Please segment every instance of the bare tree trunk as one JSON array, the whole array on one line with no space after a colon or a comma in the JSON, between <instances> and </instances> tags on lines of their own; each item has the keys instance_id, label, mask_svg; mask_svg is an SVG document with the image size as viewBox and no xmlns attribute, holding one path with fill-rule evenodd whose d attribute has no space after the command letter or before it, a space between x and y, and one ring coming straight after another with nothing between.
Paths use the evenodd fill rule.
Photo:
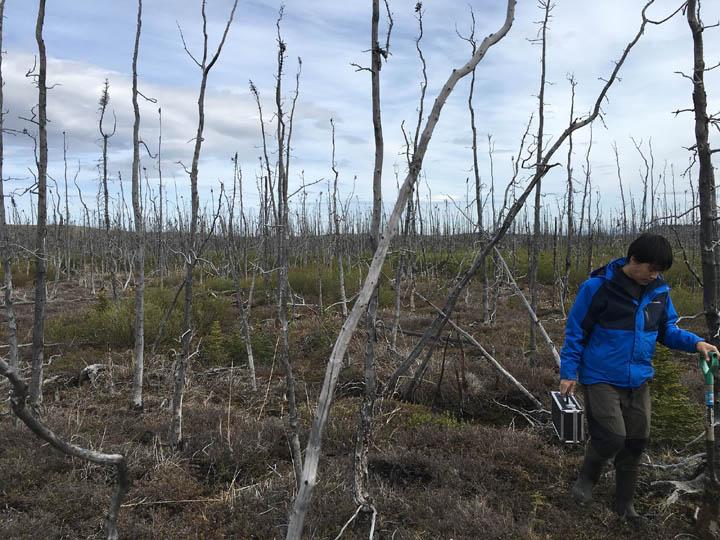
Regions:
<instances>
[{"instance_id":1,"label":"bare tree trunk","mask_svg":"<svg viewBox=\"0 0 720 540\"><path fill-rule=\"evenodd\" d=\"M36 251L35 255L36 269L32 354L32 373L29 391L29 400L32 405L39 405L42 401L43 363L44 359L44 331L46 300L46 246L47 224L47 205L46 201L47 183L48 150L47 131L47 65L46 52L43 33L46 0L39 0L38 12L36 26L36 35L39 57L37 84L38 88L38 120L39 152L37 164L37 191L38 201L37 212Z\"/></svg>"},{"instance_id":2,"label":"bare tree trunk","mask_svg":"<svg viewBox=\"0 0 720 540\"><path fill-rule=\"evenodd\" d=\"M132 397L132 406L138 410L143 410L143 381L144 359L144 281L145 236L143 216L140 200L140 158L139 139L140 117L138 101L137 76L137 62L140 40L142 20L142 0L138 0L136 32L132 64L132 102L134 115L133 132L132 192L132 203L134 215L135 235L135 309L134 332L134 363Z\"/></svg>"},{"instance_id":3,"label":"bare tree trunk","mask_svg":"<svg viewBox=\"0 0 720 540\"><path fill-rule=\"evenodd\" d=\"M720 343L719 333L720 327L720 247L718 241L720 234L717 223L716 188L711 154L720 150L710 148L709 139L709 128L710 120L707 110L707 97L704 82L704 74L705 70L703 32L705 28L699 17L699 7L696 0L689 0L687 10L688 22L692 32L694 51L693 92L693 105L695 116L695 126L696 148L699 166L698 187L700 214L700 231L701 263L703 278L703 304L709 336L715 344ZM714 125L718 124L718 120L714 120Z\"/></svg>"},{"instance_id":4,"label":"bare tree trunk","mask_svg":"<svg viewBox=\"0 0 720 540\"><path fill-rule=\"evenodd\" d=\"M364 393L359 414L354 453L354 476L353 493L355 501L364 512L371 512L375 515L374 501L369 491L368 480L369 476L368 457L371 442L376 395L375 344L377 339L375 326L378 306L379 286L378 280L371 295L367 309L367 341L364 362ZM372 5L371 32L371 81L372 115L375 147L373 177L373 206L370 243L374 252L378 247L382 214L382 169L384 157L384 143L382 125L380 91L380 74L383 56L387 59L392 21L387 1L385 2L389 23L385 49L381 48L379 41L379 27L380 9L379 0L373 0Z\"/></svg>"},{"instance_id":5,"label":"bare tree trunk","mask_svg":"<svg viewBox=\"0 0 720 540\"><path fill-rule=\"evenodd\" d=\"M157 164L158 170L159 194L159 210L157 240L157 250L158 266L160 287L163 288L163 282L167 269L163 239L164 221L164 200L162 170L162 160L161 156L162 150L162 110L158 107L158 124L159 128L158 141Z\"/></svg>"},{"instance_id":6,"label":"bare tree trunk","mask_svg":"<svg viewBox=\"0 0 720 540\"><path fill-rule=\"evenodd\" d=\"M546 62L547 29L552 5L550 0L540 0L539 5L544 10L544 16L542 24L540 41L541 47L541 64L540 87L538 97L538 132L536 142L536 176L543 161L543 150L545 106ZM541 195L541 181L539 180L535 189L533 239L529 257L530 265L528 273L532 312L537 314L538 296L538 271L540 252L540 238L541 234L540 227ZM529 347L530 359L534 363L537 349L536 338L536 324L530 319Z\"/></svg>"},{"instance_id":7,"label":"bare tree trunk","mask_svg":"<svg viewBox=\"0 0 720 540\"><path fill-rule=\"evenodd\" d=\"M253 351L251 337L250 318L257 268L254 264L250 290L246 299L241 287L238 269L239 264L233 225L233 215L231 211L229 225L229 235L227 245L232 275L236 291L236 299L241 315L242 328L246 351L249 375L252 391L257 392L257 385ZM234 205L236 185L240 193L241 236L247 244L248 234L243 205L242 188L242 174L239 167L237 152L234 157L233 207Z\"/></svg>"},{"instance_id":8,"label":"bare tree trunk","mask_svg":"<svg viewBox=\"0 0 720 540\"><path fill-rule=\"evenodd\" d=\"M2 71L2 54L0 54L0 244L2 248L2 264L4 279L2 287L3 291L3 300L7 324L8 357L10 369L18 370L18 349L17 324L12 299L13 288L12 275L12 259L10 241L6 218L3 175L4 153L4 138L3 134L4 120L4 79ZM0 52L2 47L5 0L0 0Z\"/></svg>"},{"instance_id":9,"label":"bare tree trunk","mask_svg":"<svg viewBox=\"0 0 720 540\"><path fill-rule=\"evenodd\" d=\"M698 189L700 212L700 234L701 262L703 282L703 304L709 340L716 344L720 344L720 249L718 245L720 237L717 221L717 202L712 153L720 150L711 148L709 142L709 128L711 121L717 126L718 120L709 118L707 110L707 97L704 80L705 70L703 32L706 28L700 18L700 3L695 0L688 0L686 13L693 40L694 65L693 72L693 105L695 120L696 153L699 164ZM702 506L698 518L698 527L703 538L718 538L718 525L720 521L720 484L714 474L714 464L709 460L716 455L714 436L707 438L708 472Z\"/></svg>"},{"instance_id":10,"label":"bare tree trunk","mask_svg":"<svg viewBox=\"0 0 720 540\"><path fill-rule=\"evenodd\" d=\"M342 239L340 228L341 217L338 210L338 199L339 195L338 188L338 180L339 174L335 159L335 126L332 117L330 120L332 132L332 149L331 168L334 176L333 187L332 211L334 228L333 233L333 245L338 266L339 292L342 317L346 318L348 314L347 300L343 259Z\"/></svg>"},{"instance_id":11,"label":"bare tree trunk","mask_svg":"<svg viewBox=\"0 0 720 540\"><path fill-rule=\"evenodd\" d=\"M613 148L615 157L618 181L619 183L621 199L622 211L623 218L622 223L622 231L623 237L627 236L628 232L628 227L627 212L621 172L619 155L616 143L613 143Z\"/></svg>"},{"instance_id":12,"label":"bare tree trunk","mask_svg":"<svg viewBox=\"0 0 720 540\"><path fill-rule=\"evenodd\" d=\"M470 86L467 103L470 117L473 169L477 226L477 232L480 243L484 240L485 232L483 214L483 202L482 186L478 162L477 131L475 113L473 101L476 77L476 69L471 74ZM488 323L490 314L489 305L489 293L487 267L487 262L481 269L482 322ZM471 29L471 34L467 40L471 46L473 55L477 46L474 35L475 29L475 19L474 12L471 11L472 24ZM493 175L492 150L491 137L492 136L488 135L488 143L491 172L491 178Z\"/></svg>"},{"instance_id":13,"label":"bare tree trunk","mask_svg":"<svg viewBox=\"0 0 720 540\"><path fill-rule=\"evenodd\" d=\"M459 80L470 73L491 47L500 41L509 31L514 18L515 0L508 0L506 18L500 29L483 40L475 54L464 66L453 71L437 97L426 123L407 175L400 189L397 200L389 217L385 229L379 237L379 242L365 280L354 305L339 334L330 356L306 450L301 482L291 510L286 539L298 539L302 537L304 520L308 509L316 482L323 433L328 420L334 391L344 356L350 341L377 285L380 274L392 238L396 232L398 223L410 193L411 187L416 182L428 146L444 105Z\"/></svg>"},{"instance_id":14,"label":"bare tree trunk","mask_svg":"<svg viewBox=\"0 0 720 540\"><path fill-rule=\"evenodd\" d=\"M65 204L64 225L64 233L63 242L64 252L60 259L64 258L65 262L65 267L66 279L70 280L70 274L71 260L70 253L69 230L70 224L69 201L68 185L67 164L67 156L66 133L63 131L63 151L64 173L64 200Z\"/></svg>"},{"instance_id":15,"label":"bare tree trunk","mask_svg":"<svg viewBox=\"0 0 720 540\"><path fill-rule=\"evenodd\" d=\"M290 136L285 133L291 129L292 117L288 127L285 122L286 115L282 107L282 80L286 46L280 35L280 23L283 13L282 6L277 22L277 41L278 47L275 95L277 130L278 157L277 188L278 192L277 205L277 258L276 267L278 271L276 325L280 333L280 361L284 368L286 377L286 396L288 404L288 419L290 430L290 445L296 481L296 485L300 485L302 469L302 455L299 437L299 415L296 401L295 382L289 355L288 295L289 295L288 268L289 221L287 159L285 144L290 145ZM294 95L298 95L298 86Z\"/></svg>"},{"instance_id":16,"label":"bare tree trunk","mask_svg":"<svg viewBox=\"0 0 720 540\"><path fill-rule=\"evenodd\" d=\"M116 269L116 263L113 251L113 242L110 230L109 195L108 184L108 140L115 134L117 124L114 117L113 128L111 132L105 132L103 125L104 117L110 100L109 91L109 82L107 78L104 83L103 89L99 103L100 109L100 116L98 124L99 129L102 139L102 184L104 205L103 207L104 225L106 236L107 248L111 252L105 254L104 258L113 259L109 261L111 286L114 302L118 301Z\"/></svg>"},{"instance_id":17,"label":"bare tree trunk","mask_svg":"<svg viewBox=\"0 0 720 540\"><path fill-rule=\"evenodd\" d=\"M574 200L572 158L573 146L572 134L568 138L567 173L567 226L566 247L564 273L562 280L560 300L562 313L565 314L565 301L568 295L569 281L571 267L572 245L573 240L574 224L573 216L574 210L573 204ZM571 92L570 123L572 122L574 115L575 95L576 81L570 76Z\"/></svg>"},{"instance_id":18,"label":"bare tree trunk","mask_svg":"<svg viewBox=\"0 0 720 540\"><path fill-rule=\"evenodd\" d=\"M196 262L196 236L198 224L199 199L198 190L199 160L203 139L205 94L209 72L215 64L221 52L233 20L237 4L235 0L221 39L214 53L208 63L208 46L207 19L205 9L206 1L202 0L201 11L203 26L203 52L201 61L196 60L185 46L186 51L200 69L202 74L198 102L198 123L194 145L194 149L190 173L191 195L191 210L190 229L185 256L185 278L184 282L185 296L183 316L183 331L181 339L182 350L181 355L175 362L174 387L172 405L172 417L170 429L170 442L173 447L180 447L183 441L182 424L182 408L185 389L187 365L191 356L190 348L193 335L192 320L193 272Z\"/></svg>"}]
</instances>

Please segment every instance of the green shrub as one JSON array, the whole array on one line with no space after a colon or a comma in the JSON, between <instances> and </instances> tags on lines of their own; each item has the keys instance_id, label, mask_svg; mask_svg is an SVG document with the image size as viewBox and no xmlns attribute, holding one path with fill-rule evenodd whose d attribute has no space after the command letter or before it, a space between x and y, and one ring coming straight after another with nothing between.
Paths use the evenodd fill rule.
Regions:
<instances>
[{"instance_id":1,"label":"green shrub","mask_svg":"<svg viewBox=\"0 0 720 540\"><path fill-rule=\"evenodd\" d=\"M228 291L234 291L235 287L232 279L226 278L217 277L213 276L206 279L203 284L203 287L205 290L217 292Z\"/></svg>"},{"instance_id":2,"label":"green shrub","mask_svg":"<svg viewBox=\"0 0 720 540\"><path fill-rule=\"evenodd\" d=\"M13 285L14 288L21 288L31 286L33 285L35 278L35 262L33 259L28 267L25 261L19 263L17 262L11 265L11 270ZM52 264L48 263L46 266L46 282L53 282L56 278L56 267ZM4 283L4 270L0 264L0 283Z\"/></svg>"},{"instance_id":3,"label":"green shrub","mask_svg":"<svg viewBox=\"0 0 720 540\"><path fill-rule=\"evenodd\" d=\"M703 427L703 408L701 404L690 402L687 390L679 381L684 368L673 359L671 351L659 345L654 359L655 376L651 385L652 407L651 440L656 444L666 446L679 446L684 445L700 433Z\"/></svg>"},{"instance_id":4,"label":"green shrub","mask_svg":"<svg viewBox=\"0 0 720 540\"><path fill-rule=\"evenodd\" d=\"M100 295L94 305L87 310L62 315L58 318L50 319L47 324L47 335L49 340L67 342L90 343L115 349L130 348L134 343L134 298L121 298L116 305L104 295ZM200 294L193 298L193 314L198 338L210 335L213 324L217 322L223 331L231 329L235 322L230 299ZM155 341L162 321L175 293L173 289L147 288L145 295L144 315L145 327L145 342L148 347ZM183 302L182 292L164 328L162 343L167 344L175 343L182 332Z\"/></svg>"},{"instance_id":5,"label":"green shrub","mask_svg":"<svg viewBox=\"0 0 720 540\"><path fill-rule=\"evenodd\" d=\"M216 320L211 323L210 331L204 339L202 343L202 357L206 365L215 366L221 366L227 364L228 354L225 345L225 337L221 328L219 321Z\"/></svg>"},{"instance_id":6,"label":"green shrub","mask_svg":"<svg viewBox=\"0 0 720 540\"><path fill-rule=\"evenodd\" d=\"M275 352L275 345L276 341L273 335L269 333L256 330L251 330L251 341L254 361L256 365L270 365ZM247 353L244 338L241 329L227 335L224 344L229 362L230 358L236 364L242 363L247 361Z\"/></svg>"},{"instance_id":7,"label":"green shrub","mask_svg":"<svg viewBox=\"0 0 720 540\"><path fill-rule=\"evenodd\" d=\"M434 414L428 411L418 411L411 414L408 419L407 426L410 428L415 428L423 426L436 426L448 428L457 428L461 426L461 424L449 411L445 411L441 414Z\"/></svg>"}]
</instances>

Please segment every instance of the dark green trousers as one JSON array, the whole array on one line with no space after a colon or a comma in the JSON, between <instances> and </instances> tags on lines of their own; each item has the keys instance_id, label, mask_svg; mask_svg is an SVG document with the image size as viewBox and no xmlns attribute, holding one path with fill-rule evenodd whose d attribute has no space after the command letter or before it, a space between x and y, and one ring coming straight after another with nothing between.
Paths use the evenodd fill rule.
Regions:
<instances>
[{"instance_id":1,"label":"dark green trousers","mask_svg":"<svg viewBox=\"0 0 720 540\"><path fill-rule=\"evenodd\" d=\"M622 470L636 468L640 458L649 440L651 408L648 382L637 388L622 388L603 383L584 386L585 403L591 444L596 452L605 459L614 459L616 468Z\"/></svg>"}]
</instances>

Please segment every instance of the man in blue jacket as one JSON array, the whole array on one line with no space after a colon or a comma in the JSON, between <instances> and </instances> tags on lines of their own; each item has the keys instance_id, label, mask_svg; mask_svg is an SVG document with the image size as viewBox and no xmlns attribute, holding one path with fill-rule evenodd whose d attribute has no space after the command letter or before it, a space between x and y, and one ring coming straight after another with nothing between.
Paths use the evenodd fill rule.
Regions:
<instances>
[{"instance_id":1,"label":"man in blue jacket","mask_svg":"<svg viewBox=\"0 0 720 540\"><path fill-rule=\"evenodd\" d=\"M572 490L573 497L580 505L591 501L593 487L600 477L604 463L613 458L616 472L615 511L626 519L635 520L639 517L633 506L640 457L647 444L650 431L650 398L648 385L654 374L652 360L657 340L671 348L689 352L701 352L708 358L711 352L718 352L717 348L696 335L676 327L678 316L670 297L669 288L659 273L671 267L673 258L671 246L663 236L644 233L630 244L626 258L617 259L592 273L590 278L581 285L567 321L564 344L561 353L560 392L573 394L578 380L583 386L590 438L581 470Z\"/></svg>"}]
</instances>

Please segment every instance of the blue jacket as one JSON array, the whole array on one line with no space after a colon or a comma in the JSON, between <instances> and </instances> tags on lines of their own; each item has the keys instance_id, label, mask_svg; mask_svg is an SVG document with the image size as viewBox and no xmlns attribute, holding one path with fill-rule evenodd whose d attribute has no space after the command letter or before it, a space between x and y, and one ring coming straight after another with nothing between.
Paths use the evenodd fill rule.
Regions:
<instances>
[{"instance_id":1,"label":"blue jacket","mask_svg":"<svg viewBox=\"0 0 720 540\"><path fill-rule=\"evenodd\" d=\"M695 353L697 343L703 339L692 333L678 328L676 324L678 316L669 295L670 288L660 276L647 286L639 300L630 293L621 274L625 258L619 258L592 273L590 278L581 285L567 321L564 344L561 353L560 379L578 380L583 384L606 383L621 387L636 388L654 376L652 361L657 340L671 348Z\"/></svg>"}]
</instances>

